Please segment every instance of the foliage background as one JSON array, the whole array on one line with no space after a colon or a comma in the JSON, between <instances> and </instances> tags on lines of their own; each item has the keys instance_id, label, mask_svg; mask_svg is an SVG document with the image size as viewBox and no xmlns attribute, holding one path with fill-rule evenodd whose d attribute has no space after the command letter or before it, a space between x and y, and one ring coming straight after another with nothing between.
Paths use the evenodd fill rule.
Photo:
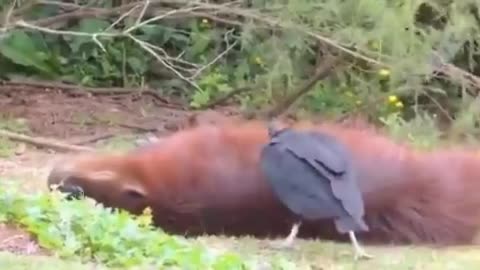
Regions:
<instances>
[{"instance_id":1,"label":"foliage background","mask_svg":"<svg viewBox=\"0 0 480 270\"><path fill-rule=\"evenodd\" d=\"M231 91L248 88L232 98L245 110L253 110L274 104L287 96L312 75L316 65L320 65L328 54L333 54L340 59L333 74L315 84L312 88L296 105L296 111L314 112L337 116L348 113L363 113L375 120L397 111L402 118L409 120L425 112L434 113L445 126L460 126L469 133L476 132L476 94L478 86L478 45L476 38L480 30L477 1L413 0L392 1L388 0L324 0L320 1L302 0L198 1L171 0L167 1L25 1L5 1L1 2L4 25L0 49L0 66L3 79L13 79L21 76L98 87L152 87L163 96L180 98L194 108L202 107Z\"/></svg>"}]
</instances>

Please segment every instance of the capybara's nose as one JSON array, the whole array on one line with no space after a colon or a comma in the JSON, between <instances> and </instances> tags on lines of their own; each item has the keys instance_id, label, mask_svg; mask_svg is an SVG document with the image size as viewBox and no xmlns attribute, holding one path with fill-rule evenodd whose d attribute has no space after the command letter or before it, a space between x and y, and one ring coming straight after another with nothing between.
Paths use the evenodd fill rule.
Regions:
<instances>
[{"instance_id":1,"label":"capybara's nose","mask_svg":"<svg viewBox=\"0 0 480 270\"><path fill-rule=\"evenodd\" d=\"M67 194L66 199L69 200L80 199L84 197L84 193L83 189L79 186L70 184L63 184L58 186L58 190L63 193Z\"/></svg>"},{"instance_id":2,"label":"capybara's nose","mask_svg":"<svg viewBox=\"0 0 480 270\"><path fill-rule=\"evenodd\" d=\"M74 199L79 199L84 196L84 192L81 186L73 184L72 177L69 173L62 170L58 167L54 167L48 176L47 181L48 189L51 191L56 187L58 191L68 194L66 198L69 200Z\"/></svg>"}]
</instances>

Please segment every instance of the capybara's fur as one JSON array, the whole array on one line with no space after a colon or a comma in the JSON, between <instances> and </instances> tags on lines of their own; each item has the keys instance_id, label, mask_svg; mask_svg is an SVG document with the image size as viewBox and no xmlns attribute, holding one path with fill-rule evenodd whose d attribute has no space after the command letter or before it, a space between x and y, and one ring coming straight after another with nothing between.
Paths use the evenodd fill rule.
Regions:
<instances>
[{"instance_id":1,"label":"capybara's fur","mask_svg":"<svg viewBox=\"0 0 480 270\"><path fill-rule=\"evenodd\" d=\"M134 213L140 213L147 205L152 208L156 224L166 230L175 233L198 233L264 236L285 236L290 230L292 223L291 215L274 196L258 166L261 148L268 140L266 123L259 121L236 121L231 124L223 122L217 125L198 125L175 133L142 149L121 155L93 154L80 155L66 159L56 165L49 178L49 184L58 183L63 179L65 184L80 185L87 195L108 206L124 208ZM350 126L326 122L313 124L299 123L293 126L299 129L314 129L334 136L350 150L358 169L359 183L365 201L366 221L371 231L357 235L364 241L382 243L442 244L447 245L472 243L480 226L480 157L474 152L461 149L446 149L427 152L417 151L395 142L373 129L362 125ZM349 239L335 231L331 220L303 223L299 233L300 237L319 237L325 239Z\"/></svg>"}]
</instances>

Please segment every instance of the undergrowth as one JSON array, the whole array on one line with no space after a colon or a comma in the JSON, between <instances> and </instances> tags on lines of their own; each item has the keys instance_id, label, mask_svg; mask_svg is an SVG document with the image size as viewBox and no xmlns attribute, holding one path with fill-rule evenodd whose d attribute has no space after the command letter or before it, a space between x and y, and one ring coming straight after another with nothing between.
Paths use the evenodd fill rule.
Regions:
<instances>
[{"instance_id":1,"label":"undergrowth","mask_svg":"<svg viewBox=\"0 0 480 270\"><path fill-rule=\"evenodd\" d=\"M105 208L88 199L76 200L66 200L60 192L50 192L24 193L19 190L17 185L7 181L2 181L2 186L0 190L0 222L19 225L35 236L40 246L54 252L61 258L78 258L84 261L94 261L110 267L116 267L129 268L143 266L155 267L161 269L256 269L260 266L260 262L252 257L245 258L233 252L228 252L211 249L182 237L170 235L153 226L151 216L147 210L143 215L133 216L124 211ZM263 259L262 263L269 264L269 269L287 269L290 265L288 261L275 261L267 262Z\"/></svg>"},{"instance_id":2,"label":"undergrowth","mask_svg":"<svg viewBox=\"0 0 480 270\"><path fill-rule=\"evenodd\" d=\"M254 110L279 103L298 89L324 61L326 55L335 54L341 64L335 66L335 72L314 84L304 98L297 103L298 108L323 114L336 114L360 113L376 119L395 111L410 119L417 116L419 112L434 112L443 117L443 121L450 123L475 99L480 82L478 34L480 17L478 1L408 0L393 1L383 0L335 0L313 1L309 0L281 1L277 0L161 1L74 1L0 1L3 17L1 28L3 37L0 41L0 76L5 79L33 78L59 81L93 87L147 87L155 89L161 96L178 97L193 108L205 106L231 92L243 88L251 89L232 96L230 100L245 109Z\"/></svg>"}]
</instances>

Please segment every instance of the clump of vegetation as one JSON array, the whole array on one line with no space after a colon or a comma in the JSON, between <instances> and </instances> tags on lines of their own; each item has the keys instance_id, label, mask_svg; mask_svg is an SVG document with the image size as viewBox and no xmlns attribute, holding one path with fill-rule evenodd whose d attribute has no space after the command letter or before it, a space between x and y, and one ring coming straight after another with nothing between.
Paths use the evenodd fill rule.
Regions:
<instances>
[{"instance_id":1,"label":"clump of vegetation","mask_svg":"<svg viewBox=\"0 0 480 270\"><path fill-rule=\"evenodd\" d=\"M62 258L80 258L88 261L93 260L104 265L114 267L153 266L162 268L183 269L254 269L259 262L251 258L245 258L233 252L217 251L180 237L170 235L152 226L151 215L147 212L140 216L133 216L124 211L114 210L97 205L91 200L65 200L63 195L58 192L48 193L39 192L34 194L19 191L16 185L4 181L0 190L0 222L7 223L19 224L38 239L39 245L56 253ZM271 269L286 269L273 260Z\"/></svg>"}]
</instances>

